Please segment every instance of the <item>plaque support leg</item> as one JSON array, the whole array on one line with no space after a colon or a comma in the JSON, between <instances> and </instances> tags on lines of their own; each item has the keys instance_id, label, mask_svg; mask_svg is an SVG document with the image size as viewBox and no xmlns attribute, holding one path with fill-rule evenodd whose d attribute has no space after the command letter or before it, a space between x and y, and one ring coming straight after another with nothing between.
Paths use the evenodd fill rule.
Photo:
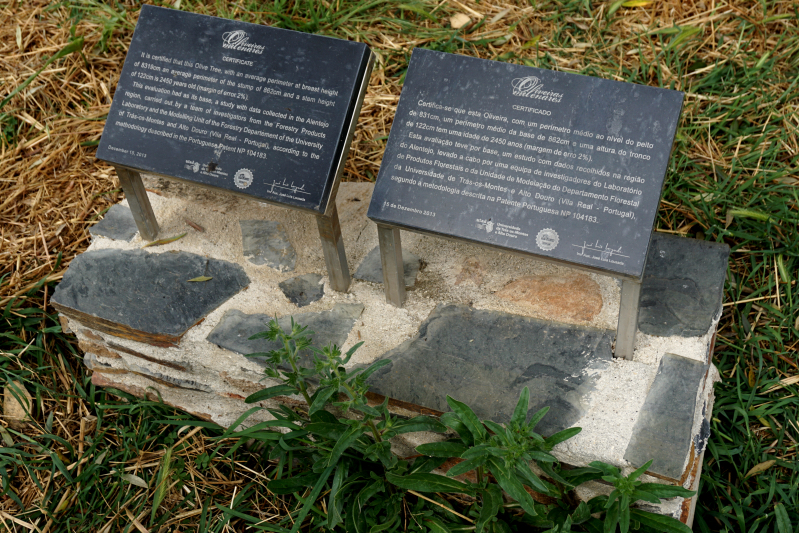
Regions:
<instances>
[{"instance_id":1,"label":"plaque support leg","mask_svg":"<svg viewBox=\"0 0 799 533\"><path fill-rule=\"evenodd\" d=\"M350 274L343 241L337 209L334 202L330 215L317 215L317 223L328 275L330 287L335 291L346 292L350 284Z\"/></svg>"},{"instance_id":2,"label":"plaque support leg","mask_svg":"<svg viewBox=\"0 0 799 533\"><path fill-rule=\"evenodd\" d=\"M404 269L402 257L402 250L399 229L378 225L378 234L383 276L384 287L387 302L397 307L402 307L405 299L405 290Z\"/></svg>"},{"instance_id":3,"label":"plaque support leg","mask_svg":"<svg viewBox=\"0 0 799 533\"><path fill-rule=\"evenodd\" d=\"M623 280L621 289L620 308L615 349L615 356L621 358L628 360L632 360L634 351L635 337L637 329L640 295L642 286L641 282L629 280Z\"/></svg>"},{"instance_id":4,"label":"plaque support leg","mask_svg":"<svg viewBox=\"0 0 799 533\"><path fill-rule=\"evenodd\" d=\"M144 240L152 241L157 237L159 230L159 226L146 192L141 176L139 172L120 167L116 167L117 174L122 188L125 193L129 206L138 229L141 236Z\"/></svg>"}]
</instances>

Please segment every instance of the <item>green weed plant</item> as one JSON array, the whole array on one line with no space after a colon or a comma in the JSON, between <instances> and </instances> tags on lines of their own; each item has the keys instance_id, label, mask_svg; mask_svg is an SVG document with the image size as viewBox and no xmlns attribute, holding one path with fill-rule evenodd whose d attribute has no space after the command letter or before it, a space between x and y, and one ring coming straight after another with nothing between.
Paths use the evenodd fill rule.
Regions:
<instances>
[{"instance_id":1,"label":"green weed plant","mask_svg":"<svg viewBox=\"0 0 799 533\"><path fill-rule=\"evenodd\" d=\"M691 529L675 519L632 507L638 500L658 504L661 499L695 494L681 487L637 481L652 461L625 477L613 466L598 461L585 468L567 469L550 453L554 446L578 434L581 428L569 428L546 438L534 431L549 409L544 407L528 420L529 390L524 387L509 423L504 426L489 420L480 420L469 406L448 396L449 411L438 419L421 415L406 420L390 413L387 397L380 405L369 405L367 377L389 362L383 359L368 366L348 370L346 366L362 343L355 344L344 356L336 345L314 349L307 329L292 320L290 330L285 331L272 319L267 330L250 338L279 342L280 349L249 355L266 358L266 377L281 382L247 397L248 404L283 396L302 396L308 409L283 406L268 410L275 418L235 432L235 428L260 407L254 407L243 414L222 437L259 441L268 460L278 461L278 476L266 485L276 495L292 495L303 504L289 532L311 525L310 530L377 531L466 531L501 533L525 527L554 532L581 531L598 532L659 531L687 533ZM421 431L455 435L447 440L417 446L418 456L402 460L392 453L390 439L398 435ZM597 496L586 502L577 499L573 490L582 483L601 479L615 487L609 496ZM460 460L443 475L432 473L452 458ZM327 512L305 524L308 514L322 506ZM534 500L527 487L553 503L543 504ZM458 511L453 507L454 495L466 496ZM465 475L474 471L474 481Z\"/></svg>"}]
</instances>

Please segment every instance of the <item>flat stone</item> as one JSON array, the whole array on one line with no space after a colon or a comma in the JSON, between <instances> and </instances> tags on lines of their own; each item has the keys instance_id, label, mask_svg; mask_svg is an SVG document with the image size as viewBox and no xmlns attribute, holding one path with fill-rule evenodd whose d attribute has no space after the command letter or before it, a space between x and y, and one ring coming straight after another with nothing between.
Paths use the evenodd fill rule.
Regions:
<instances>
[{"instance_id":1,"label":"flat stone","mask_svg":"<svg viewBox=\"0 0 799 533\"><path fill-rule=\"evenodd\" d=\"M724 284L730 250L728 245L658 233L654 233L647 258L642 286L638 326L643 333L658 336L672 336L677 335L685 337L701 336L707 332L721 311Z\"/></svg>"},{"instance_id":2,"label":"flat stone","mask_svg":"<svg viewBox=\"0 0 799 533\"><path fill-rule=\"evenodd\" d=\"M368 253L355 272L354 279L383 284L383 279L382 264L380 254L379 247L375 247ZM420 269L421 263L420 257L404 249L402 250L403 264L403 271L406 287L413 287L415 283L417 275Z\"/></svg>"},{"instance_id":3,"label":"flat stone","mask_svg":"<svg viewBox=\"0 0 799 533\"><path fill-rule=\"evenodd\" d=\"M90 328L116 336L162 346L176 345L187 330L202 320L205 316L248 285L250 281L240 265L185 252L150 253L143 250L128 250L106 249L83 253L74 259L52 297L52 303L58 311ZM211 280L203 282L188 281L201 276L209 276Z\"/></svg>"},{"instance_id":4,"label":"flat stone","mask_svg":"<svg viewBox=\"0 0 799 533\"><path fill-rule=\"evenodd\" d=\"M299 307L303 307L321 299L324 295L324 288L321 282L323 276L313 273L303 275L294 277L279 283L280 289L288 299Z\"/></svg>"},{"instance_id":5,"label":"flat stone","mask_svg":"<svg viewBox=\"0 0 799 533\"><path fill-rule=\"evenodd\" d=\"M178 403L174 401L165 400L162 395L152 387L143 388L120 380L124 378L124 374L117 374L117 379L115 379L115 374L109 374L104 371L96 371L92 373L92 384L98 387L109 388L114 388L135 396L152 401L162 402L167 405L186 411L203 420L209 421L213 420L211 414L197 411L194 403L187 405L186 401ZM216 403L222 403L222 401L218 396L214 398ZM197 398L192 398L195 402Z\"/></svg>"},{"instance_id":6,"label":"flat stone","mask_svg":"<svg viewBox=\"0 0 799 533\"><path fill-rule=\"evenodd\" d=\"M267 314L246 314L234 309L225 313L220 322L207 337L208 341L221 347L244 355L274 350L283 346L280 342L263 339L248 340L251 336L267 330L268 324L274 317ZM344 344L356 320L361 314L364 308L363 304L357 303L350 304L338 303L329 311L310 312L293 315L295 323L308 327L306 333L313 341L313 345L320 348L332 343L340 347ZM278 319L279 326L285 331L291 328L291 316L285 316ZM303 354L301 363L310 367L311 361L310 353ZM250 358L263 365L265 360L262 356Z\"/></svg>"},{"instance_id":7,"label":"flat stone","mask_svg":"<svg viewBox=\"0 0 799 533\"><path fill-rule=\"evenodd\" d=\"M553 320L590 321L602 310L603 302L600 287L593 279L583 273L577 273L566 275L545 275L524 277L512 282L495 294L499 297L545 315Z\"/></svg>"},{"instance_id":8,"label":"flat stone","mask_svg":"<svg viewBox=\"0 0 799 533\"><path fill-rule=\"evenodd\" d=\"M86 353L84 356L84 364L89 370L115 374L124 374L129 373L145 377L167 387L206 392L214 392L211 387L193 380L176 378L144 367L126 362L121 362L121 367L111 365L101 361L93 353Z\"/></svg>"},{"instance_id":9,"label":"flat stone","mask_svg":"<svg viewBox=\"0 0 799 533\"><path fill-rule=\"evenodd\" d=\"M369 380L373 392L418 406L448 412L447 395L468 404L480 418L502 423L508 422L522 389L526 386L530 389L529 415L548 405L551 409L537 427L538 432L548 435L571 426L584 413L583 398L593 387L594 381L588 370L602 368L611 360L612 331L573 325L569 326L501 312L474 309L465 305L438 305L421 325L417 336L380 357L392 362L375 372Z\"/></svg>"},{"instance_id":10,"label":"flat stone","mask_svg":"<svg viewBox=\"0 0 799 533\"><path fill-rule=\"evenodd\" d=\"M129 207L118 204L114 204L106 213L103 219L89 228L90 233L95 236L102 236L113 240L130 241L138 231L135 221Z\"/></svg>"},{"instance_id":11,"label":"flat stone","mask_svg":"<svg viewBox=\"0 0 799 533\"><path fill-rule=\"evenodd\" d=\"M277 222L262 220L240 220L242 239L243 254L250 263L257 265L266 265L281 271L293 271L296 263L296 253L282 224Z\"/></svg>"},{"instance_id":12,"label":"flat stone","mask_svg":"<svg viewBox=\"0 0 799 533\"><path fill-rule=\"evenodd\" d=\"M696 411L697 394L708 370L708 365L695 360L672 354L665 354L661 360L657 373L634 425L632 437L625 453L625 459L637 467L642 465L651 459L655 459L648 471L679 482L685 468L692 441L692 433Z\"/></svg>"}]
</instances>

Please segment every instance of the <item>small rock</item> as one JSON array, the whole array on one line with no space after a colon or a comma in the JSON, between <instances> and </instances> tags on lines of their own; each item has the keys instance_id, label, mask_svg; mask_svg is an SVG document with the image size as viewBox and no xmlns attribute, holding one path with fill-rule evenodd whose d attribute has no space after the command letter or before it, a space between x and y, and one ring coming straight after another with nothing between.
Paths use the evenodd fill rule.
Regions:
<instances>
[{"instance_id":1,"label":"small rock","mask_svg":"<svg viewBox=\"0 0 799 533\"><path fill-rule=\"evenodd\" d=\"M558 275L548 275L524 277L512 282L495 294L501 298L528 308L553 320L580 321L590 321L602 310L603 302L599 285L586 274L577 273L562 276Z\"/></svg>"},{"instance_id":2,"label":"small rock","mask_svg":"<svg viewBox=\"0 0 799 533\"><path fill-rule=\"evenodd\" d=\"M129 207L118 204L114 204L106 213L102 220L90 227L90 234L103 236L113 240L130 241L138 231L134 218Z\"/></svg>"},{"instance_id":3,"label":"small rock","mask_svg":"<svg viewBox=\"0 0 799 533\"><path fill-rule=\"evenodd\" d=\"M279 287L288 299L299 307L303 307L321 299L324 295L324 287L320 282L323 276L313 273L303 275L294 277L279 283Z\"/></svg>"},{"instance_id":4,"label":"small rock","mask_svg":"<svg viewBox=\"0 0 799 533\"><path fill-rule=\"evenodd\" d=\"M465 259L460 272L459 273L456 278L455 284L456 286L467 281L473 282L476 286L480 286L482 284L484 277L484 271L479 261L475 258L471 257Z\"/></svg>"},{"instance_id":5,"label":"small rock","mask_svg":"<svg viewBox=\"0 0 799 533\"><path fill-rule=\"evenodd\" d=\"M354 276L355 279L382 284L383 280L382 264L381 260L379 247L375 247L367 255L359 266ZM404 249L402 250L403 261L403 271L406 287L413 287L415 283L417 275L420 269L421 263L420 257Z\"/></svg>"},{"instance_id":6,"label":"small rock","mask_svg":"<svg viewBox=\"0 0 799 533\"><path fill-rule=\"evenodd\" d=\"M470 17L462 13L458 13L450 17L450 24L453 29L458 29L464 26L469 24L471 22Z\"/></svg>"},{"instance_id":7,"label":"small rock","mask_svg":"<svg viewBox=\"0 0 799 533\"><path fill-rule=\"evenodd\" d=\"M257 265L266 265L281 271L293 271L296 263L296 254L283 225L277 222L261 220L241 220L240 224L242 235L243 254L250 263Z\"/></svg>"},{"instance_id":8,"label":"small rock","mask_svg":"<svg viewBox=\"0 0 799 533\"><path fill-rule=\"evenodd\" d=\"M4 418L12 428L17 430L24 429L28 422L32 420L30 415L33 407L32 397L22 383L18 381L12 380L7 383L4 392L4 400L3 404Z\"/></svg>"}]
</instances>

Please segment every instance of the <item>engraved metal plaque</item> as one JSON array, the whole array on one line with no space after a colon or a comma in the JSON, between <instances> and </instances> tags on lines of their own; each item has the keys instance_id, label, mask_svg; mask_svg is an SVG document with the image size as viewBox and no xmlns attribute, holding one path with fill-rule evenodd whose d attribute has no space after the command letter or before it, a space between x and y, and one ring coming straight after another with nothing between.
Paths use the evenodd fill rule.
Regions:
<instances>
[{"instance_id":1,"label":"engraved metal plaque","mask_svg":"<svg viewBox=\"0 0 799 533\"><path fill-rule=\"evenodd\" d=\"M524 253L630 279L641 278L684 95L676 91L430 51L415 48L368 213L379 224L456 238Z\"/></svg>"},{"instance_id":2,"label":"engraved metal plaque","mask_svg":"<svg viewBox=\"0 0 799 533\"><path fill-rule=\"evenodd\" d=\"M216 187L292 207L324 214L340 173L363 96L371 52L365 44L145 5L140 15L116 91L96 157L118 165Z\"/></svg>"}]
</instances>

